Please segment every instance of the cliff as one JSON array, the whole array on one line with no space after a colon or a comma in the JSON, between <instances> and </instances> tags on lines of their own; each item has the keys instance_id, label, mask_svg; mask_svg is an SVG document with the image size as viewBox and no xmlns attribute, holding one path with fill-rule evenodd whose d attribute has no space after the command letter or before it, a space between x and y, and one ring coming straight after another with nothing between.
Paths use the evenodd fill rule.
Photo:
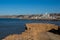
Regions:
<instances>
[{"instance_id":1,"label":"cliff","mask_svg":"<svg viewBox=\"0 0 60 40\"><path fill-rule=\"evenodd\" d=\"M46 24L40 23L27 23L26 25L27 29L26 27L27 31L26 29L24 33L23 31L22 34L16 34L10 35L6 37L3 39L1 40L60 40L60 35L58 35L53 33L47 32L52 29L58 30L58 26L53 24L48 24L44 23Z\"/></svg>"}]
</instances>

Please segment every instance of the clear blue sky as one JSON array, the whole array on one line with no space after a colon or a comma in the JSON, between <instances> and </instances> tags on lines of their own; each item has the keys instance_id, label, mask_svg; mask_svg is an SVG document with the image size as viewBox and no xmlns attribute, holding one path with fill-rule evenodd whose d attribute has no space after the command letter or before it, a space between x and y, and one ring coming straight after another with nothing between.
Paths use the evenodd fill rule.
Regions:
<instances>
[{"instance_id":1,"label":"clear blue sky","mask_svg":"<svg viewBox=\"0 0 60 40\"><path fill-rule=\"evenodd\" d=\"M59 13L60 11L60 0L0 0L0 15L17 15L21 14L19 15L24 14L38 14L48 12L49 13L53 13L51 12L56 13L54 12Z\"/></svg>"}]
</instances>

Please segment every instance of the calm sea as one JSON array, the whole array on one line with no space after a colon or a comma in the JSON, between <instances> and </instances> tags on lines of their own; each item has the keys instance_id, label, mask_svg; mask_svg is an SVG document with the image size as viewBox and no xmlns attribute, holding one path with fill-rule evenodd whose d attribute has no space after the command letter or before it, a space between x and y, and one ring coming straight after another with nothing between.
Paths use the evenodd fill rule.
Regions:
<instances>
[{"instance_id":1,"label":"calm sea","mask_svg":"<svg viewBox=\"0 0 60 40\"><path fill-rule=\"evenodd\" d=\"M0 18L0 39L4 38L4 37L9 35L10 34L18 34L23 32L24 30L25 32L25 24L28 23L48 23L55 24L60 26L60 21L54 21L48 20L50 21L46 20L28 20L20 19L16 19L4 18Z\"/></svg>"}]
</instances>

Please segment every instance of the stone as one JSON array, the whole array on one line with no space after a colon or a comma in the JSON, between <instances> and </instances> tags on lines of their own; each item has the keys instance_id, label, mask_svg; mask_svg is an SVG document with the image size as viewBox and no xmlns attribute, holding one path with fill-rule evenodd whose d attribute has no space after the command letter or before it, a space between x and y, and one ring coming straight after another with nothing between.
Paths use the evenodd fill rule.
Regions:
<instances>
[{"instance_id":1,"label":"stone","mask_svg":"<svg viewBox=\"0 0 60 40\"><path fill-rule=\"evenodd\" d=\"M28 30L32 30L33 32L33 30L41 32L46 31L53 29L58 30L58 26L54 24L50 24L44 23L46 24L42 23L30 23L26 24Z\"/></svg>"},{"instance_id":2,"label":"stone","mask_svg":"<svg viewBox=\"0 0 60 40\"><path fill-rule=\"evenodd\" d=\"M54 40L54 38L56 38L56 36L54 36L55 34L48 32L50 30L52 29L58 30L58 26L53 24L47 24L47 23L28 23L26 24L27 30L25 30L25 32L22 32L22 34L13 34L13 35L10 35L1 40L52 40L53 39ZM56 40L58 39L59 40L60 39L60 36L58 36L58 38ZM53 36L52 35L53 35ZM53 38L52 38L53 37ZM59 38L59 39L58 38Z\"/></svg>"}]
</instances>

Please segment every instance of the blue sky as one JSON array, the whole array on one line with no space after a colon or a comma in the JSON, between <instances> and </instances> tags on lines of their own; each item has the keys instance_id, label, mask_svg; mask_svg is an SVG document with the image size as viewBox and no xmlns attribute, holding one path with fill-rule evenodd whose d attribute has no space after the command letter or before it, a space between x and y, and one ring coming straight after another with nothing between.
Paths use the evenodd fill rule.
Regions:
<instances>
[{"instance_id":1,"label":"blue sky","mask_svg":"<svg viewBox=\"0 0 60 40\"><path fill-rule=\"evenodd\" d=\"M33 14L39 14L48 12L49 13L59 13L60 11L60 0L0 0L0 15L20 15Z\"/></svg>"}]
</instances>

